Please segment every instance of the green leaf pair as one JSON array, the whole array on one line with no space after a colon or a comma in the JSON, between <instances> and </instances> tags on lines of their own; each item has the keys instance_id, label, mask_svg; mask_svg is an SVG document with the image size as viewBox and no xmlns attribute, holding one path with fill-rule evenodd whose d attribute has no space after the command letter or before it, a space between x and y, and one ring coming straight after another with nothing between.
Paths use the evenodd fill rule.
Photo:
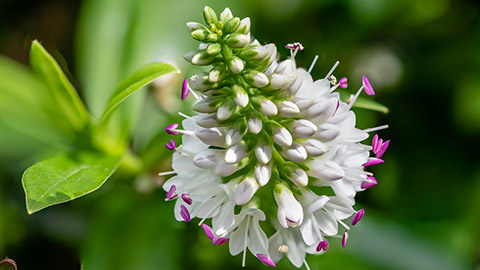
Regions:
<instances>
[{"instance_id":1,"label":"green leaf pair","mask_svg":"<svg viewBox=\"0 0 480 270\"><path fill-rule=\"evenodd\" d=\"M122 154L107 154L93 146L73 145L73 151L59 154L51 158L38 162L26 170L23 175L22 180L26 196L27 212L31 214L44 208L53 205L69 201L87 194L96 190L114 173L122 158ZM96 130L95 126L107 125L111 114L118 108L119 104L136 91L162 75L179 72L175 67L164 63L156 63L144 66L132 74L119 85L110 98L99 121L93 121L87 109L75 90L55 60L42 46L36 39L32 44L31 53L31 64L34 70L44 79L49 91L62 115L76 133L77 137L90 136L86 140L91 140L92 134Z\"/></svg>"}]
</instances>

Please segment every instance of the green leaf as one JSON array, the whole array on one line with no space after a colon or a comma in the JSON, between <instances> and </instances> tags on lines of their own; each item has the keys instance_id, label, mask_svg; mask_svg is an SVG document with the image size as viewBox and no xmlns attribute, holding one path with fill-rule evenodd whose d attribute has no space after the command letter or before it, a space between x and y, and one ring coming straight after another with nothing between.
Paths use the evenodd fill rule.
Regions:
<instances>
[{"instance_id":1,"label":"green leaf","mask_svg":"<svg viewBox=\"0 0 480 270\"><path fill-rule=\"evenodd\" d=\"M112 95L105 109L103 114L102 119L106 119L118 106L120 103L137 90L142 87L159 77L171 73L179 73L179 70L171 65L164 63L155 63L144 66L135 72L122 82L117 88Z\"/></svg>"},{"instance_id":2,"label":"green leaf","mask_svg":"<svg viewBox=\"0 0 480 270\"><path fill-rule=\"evenodd\" d=\"M88 112L73 86L71 84L55 60L43 47L37 40L34 40L31 47L30 60L33 69L44 78L58 105L62 110L66 117L76 130L80 130L90 119Z\"/></svg>"},{"instance_id":3,"label":"green leaf","mask_svg":"<svg viewBox=\"0 0 480 270\"><path fill-rule=\"evenodd\" d=\"M92 151L82 151L80 150L69 153L61 154L49 159L36 163L26 170L23 175L22 180L26 196L27 212L31 214L49 206L69 201L87 194L99 188L111 175L116 169L121 157L115 157Z\"/></svg>"},{"instance_id":4,"label":"green leaf","mask_svg":"<svg viewBox=\"0 0 480 270\"><path fill-rule=\"evenodd\" d=\"M385 106L369 98L359 97L358 97L353 106L354 107L372 110L374 111L378 111L384 113L388 113L389 111L388 107Z\"/></svg>"}]
</instances>

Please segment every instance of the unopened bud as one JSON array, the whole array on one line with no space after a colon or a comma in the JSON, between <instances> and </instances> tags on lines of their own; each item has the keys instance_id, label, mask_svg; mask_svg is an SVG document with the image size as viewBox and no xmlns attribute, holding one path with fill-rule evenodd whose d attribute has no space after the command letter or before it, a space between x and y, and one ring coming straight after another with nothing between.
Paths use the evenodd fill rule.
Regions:
<instances>
[{"instance_id":1,"label":"unopened bud","mask_svg":"<svg viewBox=\"0 0 480 270\"><path fill-rule=\"evenodd\" d=\"M208 65L212 62L214 58L205 51L207 50L200 50L192 57L191 62L192 64L196 65L200 65L200 66L204 65Z\"/></svg>"},{"instance_id":2,"label":"unopened bud","mask_svg":"<svg viewBox=\"0 0 480 270\"><path fill-rule=\"evenodd\" d=\"M321 155L325 153L328 149L325 145L325 144L318 140L314 139L309 139L305 141L303 145L307 152L309 156L314 157L320 156Z\"/></svg>"},{"instance_id":3,"label":"unopened bud","mask_svg":"<svg viewBox=\"0 0 480 270\"><path fill-rule=\"evenodd\" d=\"M267 76L263 73L256 71L251 71L244 75L244 79L251 85L257 88L262 88L268 85L269 84L269 80Z\"/></svg>"},{"instance_id":4,"label":"unopened bud","mask_svg":"<svg viewBox=\"0 0 480 270\"><path fill-rule=\"evenodd\" d=\"M283 152L283 156L290 160L298 163L304 161L307 157L308 156L306 151L304 147L298 143L295 143L292 145Z\"/></svg>"},{"instance_id":5,"label":"unopened bud","mask_svg":"<svg viewBox=\"0 0 480 270\"><path fill-rule=\"evenodd\" d=\"M244 61L237 57L233 57L229 62L229 66L230 70L234 73L238 73L242 71L243 71L244 67Z\"/></svg>"},{"instance_id":6,"label":"unopened bud","mask_svg":"<svg viewBox=\"0 0 480 270\"><path fill-rule=\"evenodd\" d=\"M246 17L247 18L242 19L239 26L237 30L237 32L245 34L248 34L250 31L251 21L250 23L250 18Z\"/></svg>"},{"instance_id":7,"label":"unopened bud","mask_svg":"<svg viewBox=\"0 0 480 270\"><path fill-rule=\"evenodd\" d=\"M240 162L243 158L245 158L247 154L246 150L246 146L243 144L238 144L231 147L226 151L225 156L225 162L231 164Z\"/></svg>"},{"instance_id":8,"label":"unopened bud","mask_svg":"<svg viewBox=\"0 0 480 270\"><path fill-rule=\"evenodd\" d=\"M292 171L290 180L297 185L299 187L303 187L307 186L308 182L308 176L304 170L300 169L296 169Z\"/></svg>"},{"instance_id":9,"label":"unopened bud","mask_svg":"<svg viewBox=\"0 0 480 270\"><path fill-rule=\"evenodd\" d=\"M234 48L241 48L249 44L251 39L250 36L251 35L241 34L231 34L226 40L227 45Z\"/></svg>"},{"instance_id":10,"label":"unopened bud","mask_svg":"<svg viewBox=\"0 0 480 270\"><path fill-rule=\"evenodd\" d=\"M200 41L204 41L207 37L209 33L206 30L202 29L198 29L191 32L191 36L195 39Z\"/></svg>"},{"instance_id":11,"label":"unopened bud","mask_svg":"<svg viewBox=\"0 0 480 270\"><path fill-rule=\"evenodd\" d=\"M235 100L235 101L239 106L244 108L245 107L248 105L249 101L249 97L245 90L239 86L235 85L233 88L236 93Z\"/></svg>"},{"instance_id":12,"label":"unopened bud","mask_svg":"<svg viewBox=\"0 0 480 270\"><path fill-rule=\"evenodd\" d=\"M224 23L233 17L233 15L230 9L228 7L226 8L221 12L220 17L220 21L222 21Z\"/></svg>"},{"instance_id":13,"label":"unopened bud","mask_svg":"<svg viewBox=\"0 0 480 270\"><path fill-rule=\"evenodd\" d=\"M203 13L205 21L208 25L212 24L216 24L218 21L218 20L217 16L215 12L211 7L207 6L204 7Z\"/></svg>"},{"instance_id":14,"label":"unopened bud","mask_svg":"<svg viewBox=\"0 0 480 270\"><path fill-rule=\"evenodd\" d=\"M214 43L209 45L208 46L206 50L209 55L216 55L220 53L221 51L221 45L218 43Z\"/></svg>"},{"instance_id":15,"label":"unopened bud","mask_svg":"<svg viewBox=\"0 0 480 270\"><path fill-rule=\"evenodd\" d=\"M262 129L262 122L260 119L254 118L250 118L247 122L247 126L249 131L254 134L258 134Z\"/></svg>"},{"instance_id":16,"label":"unopened bud","mask_svg":"<svg viewBox=\"0 0 480 270\"><path fill-rule=\"evenodd\" d=\"M260 111L266 115L269 116L274 116L278 114L278 110L276 106L272 101L268 100L264 100L261 105Z\"/></svg>"},{"instance_id":17,"label":"unopened bud","mask_svg":"<svg viewBox=\"0 0 480 270\"><path fill-rule=\"evenodd\" d=\"M194 105L193 108L196 112L205 113L211 113L216 111L216 109L210 105L212 101L212 99L207 99L209 98L201 100Z\"/></svg>"},{"instance_id":18,"label":"unopened bud","mask_svg":"<svg viewBox=\"0 0 480 270\"><path fill-rule=\"evenodd\" d=\"M234 17L234 18L229 19L225 24L223 28L223 30L225 34L229 34L235 32L238 28L240 24L240 20L238 17Z\"/></svg>"},{"instance_id":19,"label":"unopened bud","mask_svg":"<svg viewBox=\"0 0 480 270\"><path fill-rule=\"evenodd\" d=\"M267 165L263 164L260 164L256 166L254 174L257 182L260 186L262 186L266 185L269 181L271 177L271 164Z\"/></svg>"},{"instance_id":20,"label":"unopened bud","mask_svg":"<svg viewBox=\"0 0 480 270\"><path fill-rule=\"evenodd\" d=\"M235 145L236 144L240 142L243 136L240 133L237 129L228 129L225 136L225 142L227 146Z\"/></svg>"},{"instance_id":21,"label":"unopened bud","mask_svg":"<svg viewBox=\"0 0 480 270\"><path fill-rule=\"evenodd\" d=\"M292 145L293 139L289 131L285 128L276 128L273 133L273 135L272 137L275 142L281 146L288 146Z\"/></svg>"},{"instance_id":22,"label":"unopened bud","mask_svg":"<svg viewBox=\"0 0 480 270\"><path fill-rule=\"evenodd\" d=\"M255 149L255 153L257 160L264 164L265 164L269 163L272 157L272 150L270 146L263 144L258 144Z\"/></svg>"},{"instance_id":23,"label":"unopened bud","mask_svg":"<svg viewBox=\"0 0 480 270\"><path fill-rule=\"evenodd\" d=\"M308 138L312 136L316 133L317 129L316 125L309 121L304 119L299 119L301 120L297 120L292 123L291 128L293 131L292 133L294 137L304 138Z\"/></svg>"},{"instance_id":24,"label":"unopened bud","mask_svg":"<svg viewBox=\"0 0 480 270\"><path fill-rule=\"evenodd\" d=\"M250 200L258 189L259 187L258 183L257 183L253 177L246 177L238 186L235 191L235 199L234 197L235 204L239 205L243 205L250 201Z\"/></svg>"},{"instance_id":25,"label":"unopened bud","mask_svg":"<svg viewBox=\"0 0 480 270\"><path fill-rule=\"evenodd\" d=\"M226 104L219 107L217 111L217 118L219 121L223 121L229 118L230 118L234 111L230 106Z\"/></svg>"},{"instance_id":26,"label":"unopened bud","mask_svg":"<svg viewBox=\"0 0 480 270\"><path fill-rule=\"evenodd\" d=\"M300 110L298 106L294 103L290 101L283 101L278 103L278 107L280 115L280 116L288 118L297 116L300 112Z\"/></svg>"}]
</instances>

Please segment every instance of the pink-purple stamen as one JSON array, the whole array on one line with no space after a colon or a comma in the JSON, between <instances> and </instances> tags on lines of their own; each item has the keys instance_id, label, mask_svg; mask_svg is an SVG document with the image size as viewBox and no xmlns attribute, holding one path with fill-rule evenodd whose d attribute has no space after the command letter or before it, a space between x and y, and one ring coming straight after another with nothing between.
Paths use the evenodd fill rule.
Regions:
<instances>
[{"instance_id":1,"label":"pink-purple stamen","mask_svg":"<svg viewBox=\"0 0 480 270\"><path fill-rule=\"evenodd\" d=\"M215 239L212 242L212 244L217 245L222 245L226 243L227 242L227 238L225 237L219 237Z\"/></svg>"},{"instance_id":2,"label":"pink-purple stamen","mask_svg":"<svg viewBox=\"0 0 480 270\"><path fill-rule=\"evenodd\" d=\"M175 123L168 125L169 126L165 127L165 129L168 134L174 135L178 135L179 133L179 132L175 130L179 125L177 124L179 123Z\"/></svg>"},{"instance_id":3,"label":"pink-purple stamen","mask_svg":"<svg viewBox=\"0 0 480 270\"><path fill-rule=\"evenodd\" d=\"M383 160L375 157L372 157L368 159L367 162L362 165L363 166L370 166L379 164L384 162Z\"/></svg>"},{"instance_id":4,"label":"pink-purple stamen","mask_svg":"<svg viewBox=\"0 0 480 270\"><path fill-rule=\"evenodd\" d=\"M378 134L375 134L372 141L372 149L373 153L376 153L378 150L378 142L379 138Z\"/></svg>"},{"instance_id":5,"label":"pink-purple stamen","mask_svg":"<svg viewBox=\"0 0 480 270\"><path fill-rule=\"evenodd\" d=\"M346 245L348 238L348 233L346 229L345 231L342 238L342 247L346 247Z\"/></svg>"},{"instance_id":6,"label":"pink-purple stamen","mask_svg":"<svg viewBox=\"0 0 480 270\"><path fill-rule=\"evenodd\" d=\"M169 143L165 144L165 147L170 150L174 150L176 147L176 143L174 139L171 139Z\"/></svg>"},{"instance_id":7,"label":"pink-purple stamen","mask_svg":"<svg viewBox=\"0 0 480 270\"><path fill-rule=\"evenodd\" d=\"M259 253L260 254L256 254L257 258L263 263L268 266L276 267L275 266L275 264L267 255Z\"/></svg>"},{"instance_id":8,"label":"pink-purple stamen","mask_svg":"<svg viewBox=\"0 0 480 270\"><path fill-rule=\"evenodd\" d=\"M362 209L358 211L354 216L352 220L352 226L356 225L363 217L364 215L364 209Z\"/></svg>"},{"instance_id":9,"label":"pink-purple stamen","mask_svg":"<svg viewBox=\"0 0 480 270\"><path fill-rule=\"evenodd\" d=\"M183 201L189 205L193 204L192 203L192 200L189 195L190 194L183 193L181 196Z\"/></svg>"},{"instance_id":10,"label":"pink-purple stamen","mask_svg":"<svg viewBox=\"0 0 480 270\"><path fill-rule=\"evenodd\" d=\"M375 95L375 93L369 81L366 77L367 76L363 75L362 80L364 88L365 91L367 95Z\"/></svg>"},{"instance_id":11,"label":"pink-purple stamen","mask_svg":"<svg viewBox=\"0 0 480 270\"><path fill-rule=\"evenodd\" d=\"M385 152L389 145L390 141L391 140L388 140L381 144L381 146L379 148L378 152L376 153L376 157L379 158L381 158Z\"/></svg>"},{"instance_id":12,"label":"pink-purple stamen","mask_svg":"<svg viewBox=\"0 0 480 270\"><path fill-rule=\"evenodd\" d=\"M346 89L348 86L347 79L348 78L344 77L340 79L339 82L339 86L344 89Z\"/></svg>"},{"instance_id":13,"label":"pink-purple stamen","mask_svg":"<svg viewBox=\"0 0 480 270\"><path fill-rule=\"evenodd\" d=\"M205 233L209 239L210 238L211 240L215 240L215 238L211 227L205 224L202 224L202 228L204 229Z\"/></svg>"},{"instance_id":14,"label":"pink-purple stamen","mask_svg":"<svg viewBox=\"0 0 480 270\"><path fill-rule=\"evenodd\" d=\"M190 214L187 208L183 205L182 206L181 204L180 209L181 207L180 214L182 217L186 222L190 222L191 219Z\"/></svg>"},{"instance_id":15,"label":"pink-purple stamen","mask_svg":"<svg viewBox=\"0 0 480 270\"><path fill-rule=\"evenodd\" d=\"M167 200L171 200L177 197L176 190L176 186L174 185L172 185L166 195L167 199Z\"/></svg>"},{"instance_id":16,"label":"pink-purple stamen","mask_svg":"<svg viewBox=\"0 0 480 270\"><path fill-rule=\"evenodd\" d=\"M324 240L322 241L318 244L318 245L316 249L317 252L319 252L323 250L323 251L327 251L328 247L328 242Z\"/></svg>"},{"instance_id":17,"label":"pink-purple stamen","mask_svg":"<svg viewBox=\"0 0 480 270\"><path fill-rule=\"evenodd\" d=\"M182 85L181 99L184 100L185 100L188 95L190 92L190 88L188 83L188 79L186 78L185 78Z\"/></svg>"},{"instance_id":18,"label":"pink-purple stamen","mask_svg":"<svg viewBox=\"0 0 480 270\"><path fill-rule=\"evenodd\" d=\"M361 188L363 189L367 189L372 187L376 185L377 183L376 179L372 176L368 176L367 179L371 181L363 181L361 184Z\"/></svg>"}]
</instances>

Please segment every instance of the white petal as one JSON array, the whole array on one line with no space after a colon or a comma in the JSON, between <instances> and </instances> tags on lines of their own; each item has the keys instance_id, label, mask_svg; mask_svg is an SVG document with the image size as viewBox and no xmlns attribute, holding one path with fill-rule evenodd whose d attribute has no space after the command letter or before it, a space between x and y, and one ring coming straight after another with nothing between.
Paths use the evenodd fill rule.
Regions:
<instances>
[{"instance_id":1,"label":"white petal","mask_svg":"<svg viewBox=\"0 0 480 270\"><path fill-rule=\"evenodd\" d=\"M262 186L266 185L269 181L271 177L271 165L264 165L260 164L256 166L254 175L257 182L260 186Z\"/></svg>"},{"instance_id":2,"label":"white petal","mask_svg":"<svg viewBox=\"0 0 480 270\"><path fill-rule=\"evenodd\" d=\"M266 164L271 160L272 156L272 150L270 146L263 144L259 144L255 149L255 153L256 157L261 163Z\"/></svg>"},{"instance_id":3,"label":"white petal","mask_svg":"<svg viewBox=\"0 0 480 270\"><path fill-rule=\"evenodd\" d=\"M248 246L248 241L246 227L247 224L245 218L239 225L235 231L234 231L230 237L229 244L229 248L230 254L234 256L242 252L246 247L247 244Z\"/></svg>"}]
</instances>

